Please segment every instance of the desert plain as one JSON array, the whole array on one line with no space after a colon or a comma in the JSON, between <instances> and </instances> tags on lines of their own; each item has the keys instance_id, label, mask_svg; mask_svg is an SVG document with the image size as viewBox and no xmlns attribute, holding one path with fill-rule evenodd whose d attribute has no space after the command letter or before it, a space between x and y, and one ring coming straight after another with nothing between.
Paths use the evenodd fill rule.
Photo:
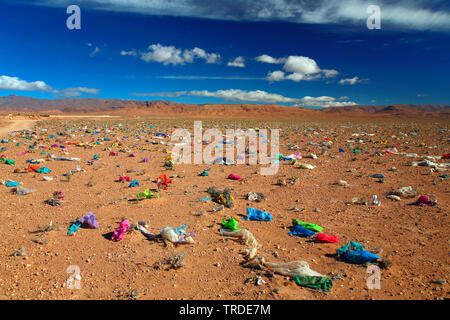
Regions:
<instances>
[{"instance_id":1,"label":"desert plain","mask_svg":"<svg viewBox=\"0 0 450 320\"><path fill-rule=\"evenodd\" d=\"M79 117L4 117L0 123L4 149L0 154L15 161L14 165L0 164L0 179L16 181L35 192L20 196L4 185L0 185L0 299L110 299L263 300L424 299L437 300L449 297L449 184L445 167L410 165L428 158L436 164L446 164L449 160L438 158L449 153L448 118L345 117L273 119L197 118L129 117L122 115L111 118ZM263 175L258 172L263 165L175 164L173 168L163 167L171 151L171 134L176 127L193 131L194 120L201 120L204 128L217 128L225 133L227 128L280 129L279 152L285 156L297 152L305 156L312 153L318 158L304 158L295 162L281 160L275 175ZM310 268L333 279L333 288L326 292L298 286L290 278L265 269L244 264L243 254L245 247L238 239L219 234L222 220L231 217L239 219L239 228L248 229L259 242L258 253L268 261L280 263L298 260L306 261ZM149 231L156 233L165 226L178 227L186 223L188 232L195 231L195 243L173 245L147 239L140 231L133 229L120 241L111 241L111 234L125 218L133 225L143 220ZM388 262L380 271L380 288L368 288L368 266L348 263L336 258L336 250L350 241L358 242ZM339 236L339 243L319 243L311 239L288 234L293 218L323 226L323 233ZM221 190L229 188L234 198L232 207L214 211L218 204L211 200L206 190L213 186ZM92 211L100 225L98 229L81 228L71 237L67 232L72 223ZM417 192L416 196L396 201L385 197L393 190L410 185ZM249 221L245 219L248 206L271 213L274 221ZM26 171L29 159L45 159L38 166L52 169L46 174ZM173 180L166 190L158 190L155 180L164 173ZM422 194L437 200L436 206L412 205ZM46 203L55 191L63 191L65 197L61 204L53 206ZM136 194L147 188L161 197L136 201ZM76 157L81 161L51 161L48 155ZM249 192L262 193L265 197L260 203L246 199ZM78 288L68 288L68 280L79 269ZM139 187L129 187L129 182L117 182L121 175L140 182ZM67 178L64 174L79 165L82 170ZM175 269L170 261L181 254L183 259ZM313 164L315 169L300 169L299 163ZM242 181L227 179L230 174L241 175ZM353 198L366 199L366 204L351 203ZM382 202L379 206L372 203L373 194ZM369 176L382 173L383 181ZM206 169L210 176L198 176ZM44 181L43 176L53 177L52 181ZM385 152L395 147L396 153Z\"/></svg>"}]
</instances>

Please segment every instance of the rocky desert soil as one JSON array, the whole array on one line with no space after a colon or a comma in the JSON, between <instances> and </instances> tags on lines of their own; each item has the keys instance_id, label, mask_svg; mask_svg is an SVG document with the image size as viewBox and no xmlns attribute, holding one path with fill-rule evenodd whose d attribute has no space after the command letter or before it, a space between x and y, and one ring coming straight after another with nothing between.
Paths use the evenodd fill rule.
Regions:
<instances>
[{"instance_id":1,"label":"rocky desert soil","mask_svg":"<svg viewBox=\"0 0 450 320\"><path fill-rule=\"evenodd\" d=\"M280 129L280 153L286 156L296 152L317 154L317 159L303 158L295 164L281 159L277 174L264 176L258 173L262 165L176 164L172 170L165 169L164 164L173 147L160 142L170 142L173 129L184 127L193 133L193 120L121 119L54 119L8 124L0 133L7 143L0 143L0 154L15 161L14 165L0 164L0 180L15 181L36 192L21 196L14 193L13 188L0 185L0 298L5 299L265 299L269 300L332 299L443 299L449 297L449 184L444 164L450 161L439 157L449 153L448 119L328 120L257 121L203 120L203 128L217 128L225 133L227 128ZM261 246L258 251L267 261L280 263L298 260L306 261L312 269L333 279L333 288L329 293L298 286L288 277L243 264L245 246L239 240L220 235L221 220L231 217L239 218L239 228L249 229ZM350 241L358 242L392 264L381 271L380 289L369 289L367 265L351 264L336 258L336 249ZM156 233L165 226L178 227L186 223L188 232L195 231L195 243L174 245L150 240L137 230L127 233L121 241L111 241L110 236L124 218L134 225L144 220L150 231ZM326 234L339 236L339 243L318 243L310 239L287 234L294 218L320 225ZM214 186L220 189L231 188L235 206L214 212L218 204L210 200L200 201L209 196L205 189ZM93 211L99 224L99 229L80 228L73 236L66 235L71 223ZM166 190L152 191L161 198L135 201L137 192L158 189L154 180L164 173L173 180ZM397 201L386 198L390 190L410 186L418 192L416 196ZM274 221L245 221L247 206L271 213ZM51 174L25 171L31 159L44 159L37 166L51 168ZM411 206L421 194L437 198L436 206ZM65 197L61 204L52 206L46 203L55 191L62 191ZM167 261L183 252L184 256L179 268L171 268ZM80 158L80 161L51 161L48 154ZM263 193L265 200L258 202L245 199L249 192ZM139 187L129 187L129 182L117 182L121 175L140 182ZM426 159L442 166L410 166ZM311 170L298 168L301 162L317 166ZM78 164L82 170L68 177L63 174L76 168ZM351 203L354 197L367 200L367 205ZM78 280L79 288L67 287L71 278ZM241 176L243 181L227 179L231 173ZM247 280L257 276L264 280L262 284ZM377 195L381 205L372 204L372 195ZM370 176L379 173L384 175L384 181ZM210 176L198 176L206 169ZM53 177L52 181L44 181L43 176ZM348 185L334 184L343 179ZM395 146L397 153L386 153Z\"/></svg>"}]
</instances>

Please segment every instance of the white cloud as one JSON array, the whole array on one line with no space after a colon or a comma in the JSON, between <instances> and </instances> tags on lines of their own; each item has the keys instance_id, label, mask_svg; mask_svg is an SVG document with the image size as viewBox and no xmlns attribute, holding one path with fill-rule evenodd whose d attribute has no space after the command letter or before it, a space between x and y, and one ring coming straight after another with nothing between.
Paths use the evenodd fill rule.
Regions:
<instances>
[{"instance_id":1,"label":"white cloud","mask_svg":"<svg viewBox=\"0 0 450 320\"><path fill-rule=\"evenodd\" d=\"M348 106L355 105L357 103L349 101L338 102L336 98L327 96L314 97L308 96L301 98L294 98L288 97L278 94L270 93L261 90L249 91L238 89L229 89L225 90L218 90L216 91L200 90L172 92L150 93L133 93L133 95L140 96L158 96L169 97L192 96L222 99L226 101L241 102L271 103L275 104L280 103L291 104L295 106L305 106L328 107Z\"/></svg>"},{"instance_id":2,"label":"white cloud","mask_svg":"<svg viewBox=\"0 0 450 320\"><path fill-rule=\"evenodd\" d=\"M270 82L277 81L281 81L285 79L285 73L282 71L272 71L274 72L269 72L267 76L267 80L272 81Z\"/></svg>"},{"instance_id":3,"label":"white cloud","mask_svg":"<svg viewBox=\"0 0 450 320\"><path fill-rule=\"evenodd\" d=\"M81 96L83 93L92 94L99 94L101 90L97 89L82 87L76 87L72 88L69 88L61 90L55 90L51 91L55 94L59 96L67 97L68 98Z\"/></svg>"},{"instance_id":4,"label":"white cloud","mask_svg":"<svg viewBox=\"0 0 450 320\"><path fill-rule=\"evenodd\" d=\"M135 49L134 49L130 51L125 51L123 50L119 53L123 56L129 55L132 56L137 56L137 53Z\"/></svg>"},{"instance_id":5,"label":"white cloud","mask_svg":"<svg viewBox=\"0 0 450 320\"><path fill-rule=\"evenodd\" d=\"M47 85L45 82L41 81L28 82L24 80L22 80L17 77L10 77L3 74L0 78L0 90L6 90L29 91L47 91L51 90L51 86Z\"/></svg>"},{"instance_id":6,"label":"white cloud","mask_svg":"<svg viewBox=\"0 0 450 320\"><path fill-rule=\"evenodd\" d=\"M244 57L240 56L238 57L237 57L232 61L228 62L227 66L236 67L241 67L241 68L245 67L245 61Z\"/></svg>"},{"instance_id":7,"label":"white cloud","mask_svg":"<svg viewBox=\"0 0 450 320\"><path fill-rule=\"evenodd\" d=\"M283 67L284 72L279 70L277 71L269 72L267 76L267 80L272 81L293 80L291 81L298 82L304 80L312 80L324 77L327 78L336 76L339 72L333 69L320 69L316 61L308 57L302 56L289 56L286 58L274 58L264 53L263 55L256 57L255 60L263 63L276 64L284 64ZM285 71L290 74L285 75Z\"/></svg>"},{"instance_id":8,"label":"white cloud","mask_svg":"<svg viewBox=\"0 0 450 320\"><path fill-rule=\"evenodd\" d=\"M141 60L148 62L152 61L168 65L172 64L173 66L180 65L184 65L187 63L193 63L195 59L202 59L209 64L215 64L220 62L220 54L207 52L203 49L196 47L192 49L180 49L173 46L166 46L159 44L153 44L148 46L147 51L139 51L139 53ZM124 56L128 55L133 56L138 56L138 50L134 49L130 51L121 50L120 54Z\"/></svg>"},{"instance_id":9,"label":"white cloud","mask_svg":"<svg viewBox=\"0 0 450 320\"><path fill-rule=\"evenodd\" d=\"M343 85L353 85L357 83L363 81L356 76L352 78L342 79L338 82Z\"/></svg>"},{"instance_id":10,"label":"white cloud","mask_svg":"<svg viewBox=\"0 0 450 320\"><path fill-rule=\"evenodd\" d=\"M166 79L187 80L266 80L266 78L262 77L252 77L230 76L208 76L186 75L182 75L184 76L176 75L167 75L165 76L157 76L157 78Z\"/></svg>"},{"instance_id":11,"label":"white cloud","mask_svg":"<svg viewBox=\"0 0 450 320\"><path fill-rule=\"evenodd\" d=\"M90 53L90 57L92 57L100 51L99 47L97 45L94 50Z\"/></svg>"},{"instance_id":12,"label":"white cloud","mask_svg":"<svg viewBox=\"0 0 450 320\"><path fill-rule=\"evenodd\" d=\"M17 77L13 77L2 75L0 78L0 90L23 91L34 91L49 92L58 96L71 97L80 96L84 93L91 94L97 94L101 91L98 89L94 89L83 87L79 87L69 88L61 90L55 89L51 86L42 81L38 81L30 82L22 80Z\"/></svg>"},{"instance_id":13,"label":"white cloud","mask_svg":"<svg viewBox=\"0 0 450 320\"><path fill-rule=\"evenodd\" d=\"M259 62L265 63L276 64L282 63L286 60L282 58L278 59L272 57L266 54L263 54L263 55L256 57L255 60Z\"/></svg>"},{"instance_id":14,"label":"white cloud","mask_svg":"<svg viewBox=\"0 0 450 320\"><path fill-rule=\"evenodd\" d=\"M365 27L365 23L369 15L365 11L370 4L376 4L381 8L382 28L389 27L418 30L450 30L450 14L448 4L443 0L403 0L399 1L385 0L378 0L372 3L365 0L341 0L337 1L321 0L304 0L300 1L286 0L225 0L221 1L201 0L150 0L146 1L140 0L78 0L80 6L102 10L129 12L152 15L193 17L210 19L240 21L284 21L297 23L320 24L334 24L355 26L359 28ZM72 4L72 0L47 0L33 3L41 3L52 6L65 7Z\"/></svg>"},{"instance_id":15,"label":"white cloud","mask_svg":"<svg viewBox=\"0 0 450 320\"><path fill-rule=\"evenodd\" d=\"M321 70L320 69L317 64L314 60L307 57L301 56L289 56L286 61L283 67L285 71L294 73L305 74L312 74L317 73Z\"/></svg>"}]
</instances>

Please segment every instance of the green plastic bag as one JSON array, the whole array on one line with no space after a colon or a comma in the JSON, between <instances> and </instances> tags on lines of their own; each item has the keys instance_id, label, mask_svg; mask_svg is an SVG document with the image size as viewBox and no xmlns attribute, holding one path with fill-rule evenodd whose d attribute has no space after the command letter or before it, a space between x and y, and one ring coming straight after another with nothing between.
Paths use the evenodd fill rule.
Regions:
<instances>
[{"instance_id":1,"label":"green plastic bag","mask_svg":"<svg viewBox=\"0 0 450 320\"><path fill-rule=\"evenodd\" d=\"M222 220L222 226L226 229L232 230L232 231L236 230L239 231L242 229L237 228L238 224L238 222L232 217L228 221L224 220L226 219Z\"/></svg>"},{"instance_id":2,"label":"green plastic bag","mask_svg":"<svg viewBox=\"0 0 450 320\"><path fill-rule=\"evenodd\" d=\"M325 291L329 291L332 289L333 283L331 278L323 276L324 277L318 276L294 276L291 280L295 282L297 285Z\"/></svg>"},{"instance_id":3,"label":"green plastic bag","mask_svg":"<svg viewBox=\"0 0 450 320\"><path fill-rule=\"evenodd\" d=\"M320 226L312 223L307 223L294 218L292 220L293 225L300 225L300 226L313 231L320 232L323 230L323 227Z\"/></svg>"},{"instance_id":4,"label":"green plastic bag","mask_svg":"<svg viewBox=\"0 0 450 320\"><path fill-rule=\"evenodd\" d=\"M146 191L140 192L136 195L136 197L138 200L142 200L152 198L158 198L161 196L159 195L154 195L149 189L144 190Z\"/></svg>"}]
</instances>

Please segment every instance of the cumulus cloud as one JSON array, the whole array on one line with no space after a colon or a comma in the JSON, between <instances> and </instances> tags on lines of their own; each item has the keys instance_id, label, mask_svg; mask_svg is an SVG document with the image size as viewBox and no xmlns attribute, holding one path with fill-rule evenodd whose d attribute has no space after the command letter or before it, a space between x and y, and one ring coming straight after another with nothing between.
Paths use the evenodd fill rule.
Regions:
<instances>
[{"instance_id":1,"label":"cumulus cloud","mask_svg":"<svg viewBox=\"0 0 450 320\"><path fill-rule=\"evenodd\" d=\"M13 77L2 75L0 78L0 90L6 90L29 91L47 91L51 90L51 86L47 85L45 82L41 81L27 82L29 81L22 80L17 77Z\"/></svg>"},{"instance_id":2,"label":"cumulus cloud","mask_svg":"<svg viewBox=\"0 0 450 320\"><path fill-rule=\"evenodd\" d=\"M153 44L148 46L147 51L138 51L135 49L128 51L123 50L119 53L124 56L128 55L131 56L140 56L141 60L147 62L151 61L161 63L164 65L184 65L187 63L193 63L195 59L203 59L206 63L211 64L219 63L220 59L220 54L216 53L208 53L203 49L196 47L192 49L180 49L173 46L166 46L159 44Z\"/></svg>"},{"instance_id":3,"label":"cumulus cloud","mask_svg":"<svg viewBox=\"0 0 450 320\"><path fill-rule=\"evenodd\" d=\"M266 54L263 54L263 55L256 57L255 60L259 62L265 63L276 64L282 63L286 60L284 58L278 59L272 57Z\"/></svg>"},{"instance_id":4,"label":"cumulus cloud","mask_svg":"<svg viewBox=\"0 0 450 320\"><path fill-rule=\"evenodd\" d=\"M281 81L285 79L285 73L282 71L272 71L274 72L269 72L267 76L267 79L272 82L275 81Z\"/></svg>"},{"instance_id":5,"label":"cumulus cloud","mask_svg":"<svg viewBox=\"0 0 450 320\"><path fill-rule=\"evenodd\" d=\"M338 82L343 85L353 85L359 82L361 82L363 81L356 76L352 78L342 79Z\"/></svg>"},{"instance_id":6,"label":"cumulus cloud","mask_svg":"<svg viewBox=\"0 0 450 320\"><path fill-rule=\"evenodd\" d=\"M30 82L22 80L17 77L13 77L2 75L0 78L0 90L23 91L35 91L48 92L54 94L58 96L71 97L75 97L80 96L84 93L91 94L97 94L101 91L99 89L95 89L83 87L79 87L69 88L61 90L52 88L53 87L42 81L38 81Z\"/></svg>"},{"instance_id":7,"label":"cumulus cloud","mask_svg":"<svg viewBox=\"0 0 450 320\"><path fill-rule=\"evenodd\" d=\"M238 57L237 57L232 61L228 62L227 66L236 67L241 67L241 68L245 67L245 61L244 57L240 56Z\"/></svg>"},{"instance_id":8,"label":"cumulus cloud","mask_svg":"<svg viewBox=\"0 0 450 320\"><path fill-rule=\"evenodd\" d=\"M286 58L275 58L265 54L257 57L254 59L259 62L273 64L283 64L283 68L284 72L280 70L269 72L267 76L267 80L271 81L277 81L290 80L297 82L304 80L312 80L320 78L328 78L336 76L339 72L333 69L321 69L316 62L316 61L308 57L302 56L289 56Z\"/></svg>"},{"instance_id":9,"label":"cumulus cloud","mask_svg":"<svg viewBox=\"0 0 450 320\"><path fill-rule=\"evenodd\" d=\"M371 4L375 4L381 8L382 28L388 27L418 30L450 30L450 14L448 6L444 0L403 0L399 1L385 0L378 0L374 3L370 3L366 0L341 0L337 1L321 0L303 0L299 1L289 0L224 0L220 1L202 0L151 0L146 1L140 0L80 0L76 3L84 8L91 8L99 10L118 11L152 15L177 16L236 21L284 21L296 23L321 24L334 24L364 27L368 16L366 9ZM72 0L49 0L39 1L23 0L29 3L62 7L72 4Z\"/></svg>"},{"instance_id":10,"label":"cumulus cloud","mask_svg":"<svg viewBox=\"0 0 450 320\"><path fill-rule=\"evenodd\" d=\"M296 98L286 97L282 95L268 92L261 90L249 91L238 89L228 89L226 90L219 90L215 91L201 90L171 92L149 93L133 93L133 95L140 96L157 96L168 97L191 96L213 98L221 99L225 101L240 102L271 103L275 104L279 103L290 104L296 106L334 107L356 105L356 103L351 101L336 101L337 99L333 97L327 96L314 97L308 96L301 98Z\"/></svg>"}]
</instances>

